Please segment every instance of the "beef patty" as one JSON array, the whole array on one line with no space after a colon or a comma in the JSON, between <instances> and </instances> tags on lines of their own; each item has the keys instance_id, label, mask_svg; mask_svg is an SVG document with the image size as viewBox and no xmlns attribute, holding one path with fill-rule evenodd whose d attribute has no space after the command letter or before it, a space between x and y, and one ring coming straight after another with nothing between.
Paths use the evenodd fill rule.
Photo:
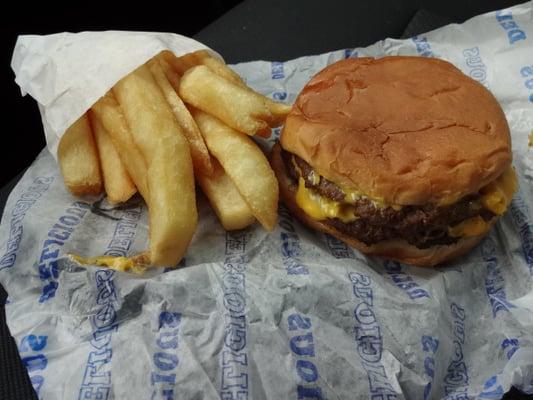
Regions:
<instances>
[{"instance_id":1,"label":"beef patty","mask_svg":"<svg viewBox=\"0 0 533 400\"><path fill-rule=\"evenodd\" d=\"M371 245L384 240L402 238L410 244L422 249L437 245L446 245L455 243L460 239L448 235L448 228L472 217L481 216L486 222L495 217L493 213L482 206L480 194L471 194L450 205L440 206L430 204L418 206L405 206L398 210L391 207L377 207L372 200L362 197L353 203L354 211L359 218L351 222L345 222L336 218L327 218L327 223L342 232L349 235L366 244ZM296 186L300 175L305 181L305 187L313 189L321 195L339 202L345 202L345 196L341 189L332 182L321 176L318 182L313 177L313 170L311 166L297 156L282 150L282 158L289 177ZM297 169L292 160L297 164Z\"/></svg>"}]
</instances>

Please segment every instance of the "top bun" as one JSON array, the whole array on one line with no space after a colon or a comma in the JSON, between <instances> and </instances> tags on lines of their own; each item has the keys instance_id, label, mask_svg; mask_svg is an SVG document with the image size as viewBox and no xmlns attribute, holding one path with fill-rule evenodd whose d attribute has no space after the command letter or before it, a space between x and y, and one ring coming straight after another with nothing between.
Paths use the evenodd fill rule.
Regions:
<instances>
[{"instance_id":1,"label":"top bun","mask_svg":"<svg viewBox=\"0 0 533 400\"><path fill-rule=\"evenodd\" d=\"M496 178L511 164L512 156L509 130L503 111L494 97L485 87L465 75L451 64L443 60L414 57L395 56L377 59L369 58L348 59L332 64L317 74L304 88L298 97L286 121L280 140L284 149L302 158L321 175L340 186L357 190L372 198L381 200L388 204L407 205L450 203L478 190Z\"/></svg>"}]
</instances>

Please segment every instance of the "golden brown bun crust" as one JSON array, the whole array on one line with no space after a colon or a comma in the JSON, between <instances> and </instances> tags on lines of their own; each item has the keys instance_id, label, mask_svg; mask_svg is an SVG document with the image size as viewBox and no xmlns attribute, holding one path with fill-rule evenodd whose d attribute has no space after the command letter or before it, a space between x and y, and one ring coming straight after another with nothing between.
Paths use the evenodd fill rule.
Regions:
<instances>
[{"instance_id":1,"label":"golden brown bun crust","mask_svg":"<svg viewBox=\"0 0 533 400\"><path fill-rule=\"evenodd\" d=\"M413 205L436 203L449 196L458 198L477 191L502 173L512 160L509 129L503 112L493 95L483 86L465 75L451 64L443 60L414 57L395 56L378 59L364 58L343 60L329 66L316 75L300 93L286 122L280 138L283 149L299 156L326 178L342 186L359 190L373 198L381 198L388 204Z\"/></svg>"},{"instance_id":2,"label":"golden brown bun crust","mask_svg":"<svg viewBox=\"0 0 533 400\"><path fill-rule=\"evenodd\" d=\"M284 165L280 155L280 147L277 143L272 150L271 163L279 182L281 199L293 214L305 224L316 230L327 233L341 240L351 246L366 254L378 256L408 264L419 266L428 267L437 265L466 253L480 242L484 235L464 238L452 245L443 245L435 246L425 249L420 249L403 240L388 240L369 246L339 231L333 227L323 222L312 219L297 205L295 198L296 186L292 184L285 171ZM492 218L491 226L496 222L497 218Z\"/></svg>"}]
</instances>

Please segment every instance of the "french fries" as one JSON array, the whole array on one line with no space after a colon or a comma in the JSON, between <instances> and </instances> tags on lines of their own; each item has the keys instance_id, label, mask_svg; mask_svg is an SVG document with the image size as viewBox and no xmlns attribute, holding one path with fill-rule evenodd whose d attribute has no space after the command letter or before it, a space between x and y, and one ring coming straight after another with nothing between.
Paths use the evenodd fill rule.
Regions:
<instances>
[{"instance_id":1,"label":"french fries","mask_svg":"<svg viewBox=\"0 0 533 400\"><path fill-rule=\"evenodd\" d=\"M290 106L276 102L265 96L263 96L252 90L242 79L239 75L230 68L221 60L211 55L208 51L202 50L190 54L186 65L191 65L191 58L197 61L197 65L206 65L212 72L225 79L253 93L262 97L262 99L266 104L273 116L272 125L274 127L282 124L286 116L290 110ZM179 65L180 61L180 57L174 62Z\"/></svg>"},{"instance_id":2,"label":"french fries","mask_svg":"<svg viewBox=\"0 0 533 400\"><path fill-rule=\"evenodd\" d=\"M164 72L167 79L173 88L176 93L178 93L181 76L172 66L167 60L167 58L162 56L163 52L157 58L161 67Z\"/></svg>"},{"instance_id":3,"label":"french fries","mask_svg":"<svg viewBox=\"0 0 533 400\"><path fill-rule=\"evenodd\" d=\"M249 89L249 88L238 74L236 73L230 68L221 60L211 55L207 50L201 50L190 54L196 61L198 65L202 64L208 67L211 71L220 76L231 82L236 84L244 88Z\"/></svg>"},{"instance_id":4,"label":"french fries","mask_svg":"<svg viewBox=\"0 0 533 400\"><path fill-rule=\"evenodd\" d=\"M241 85L233 83L216 74L204 65L199 65L186 71L180 81L179 94L186 102L203 111L211 114L238 131L251 135L270 136L270 128L278 126L291 108L285 105L278 105L272 107L271 101L265 101L266 97L250 90L244 89Z\"/></svg>"},{"instance_id":5,"label":"french fries","mask_svg":"<svg viewBox=\"0 0 533 400\"><path fill-rule=\"evenodd\" d=\"M198 219L194 186L196 179L225 230L242 229L258 220L268 231L274 229L277 221L278 183L267 159L257 144L246 135L270 136L270 128L282 123L291 107L276 102L254 91L221 60L203 50L177 58L166 50L121 80L69 129L59 145L58 156L67 187L75 194L99 194L102 189L102 178L109 201L114 204L126 201L138 190L148 206L150 222L150 241L149 250L130 257L101 256L85 258L72 254L73 259L83 264L104 265L116 270L143 273L148 266L175 266L184 255L195 231Z\"/></svg>"},{"instance_id":6,"label":"french fries","mask_svg":"<svg viewBox=\"0 0 533 400\"><path fill-rule=\"evenodd\" d=\"M57 152L58 160L65 184L69 191L74 195L80 196L85 195L99 195L102 191L102 181L98 153L87 114L86 113L69 127L61 139Z\"/></svg>"},{"instance_id":7,"label":"french fries","mask_svg":"<svg viewBox=\"0 0 533 400\"><path fill-rule=\"evenodd\" d=\"M239 75L230 68L221 60L212 56L206 51L201 50L193 53L198 60L216 74L237 85L253 93L257 93L252 90L242 79ZM284 105L286 104L276 102L265 96L259 94L264 102L265 102L272 113L274 119L272 123L275 126L281 125L285 119L286 116L290 110L290 106Z\"/></svg>"},{"instance_id":8,"label":"french fries","mask_svg":"<svg viewBox=\"0 0 533 400\"><path fill-rule=\"evenodd\" d=\"M265 156L255 143L247 136L225 125L218 119L200 110L193 109L192 113L211 153L218 160L237 188L239 192L250 208L253 214L266 230L272 231L277 223L278 184L274 173L270 167L269 163Z\"/></svg>"},{"instance_id":9,"label":"french fries","mask_svg":"<svg viewBox=\"0 0 533 400\"><path fill-rule=\"evenodd\" d=\"M196 53L190 53L177 58L172 52L168 51L164 51L159 54L160 59L161 58L171 65L174 70L181 76L185 73L185 71L199 64L198 59L193 55Z\"/></svg>"},{"instance_id":10,"label":"french fries","mask_svg":"<svg viewBox=\"0 0 533 400\"><path fill-rule=\"evenodd\" d=\"M198 65L206 65L211 71L227 80L244 88L249 89L241 77L230 68L221 60L212 56L207 50L200 50L181 57L177 57L170 52L166 51L162 52L159 56L159 60L169 66L177 74L181 76L189 69Z\"/></svg>"},{"instance_id":11,"label":"french fries","mask_svg":"<svg viewBox=\"0 0 533 400\"><path fill-rule=\"evenodd\" d=\"M133 182L148 205L150 199L147 178L147 168L145 160L134 142L133 137L127 124L121 108L112 92L109 92L97 101L91 108L91 113L102 123L114 144L121 160Z\"/></svg>"},{"instance_id":12,"label":"french fries","mask_svg":"<svg viewBox=\"0 0 533 400\"><path fill-rule=\"evenodd\" d=\"M210 175L213 171L209 154L202 136L194 120L183 102L179 97L168 80L163 69L155 57L147 63L154 78L162 92L186 138L189 142L191 155L195 171L198 171L204 175Z\"/></svg>"},{"instance_id":13,"label":"french fries","mask_svg":"<svg viewBox=\"0 0 533 400\"><path fill-rule=\"evenodd\" d=\"M252 224L255 220L254 216L246 203L243 199L232 180L225 172L217 160L213 158L212 162L213 168L213 172L211 176L204 175L200 172L196 177L201 188L208 200L225 230L233 230L242 229Z\"/></svg>"},{"instance_id":14,"label":"french fries","mask_svg":"<svg viewBox=\"0 0 533 400\"><path fill-rule=\"evenodd\" d=\"M121 161L113 143L106 130L94 113L89 111L88 115L90 120L99 154L105 190L110 203L118 203L125 202L135 194L137 190L129 175Z\"/></svg>"},{"instance_id":15,"label":"french fries","mask_svg":"<svg viewBox=\"0 0 533 400\"><path fill-rule=\"evenodd\" d=\"M278 103L268 98L257 93L247 86L240 76L219 59L213 56L205 50L201 50L178 58L169 52L162 52L158 58L163 68L168 79L178 93L181 77L187 70L195 66L202 65L208 68L211 72L233 84L238 86L251 93L251 97L260 98L271 114L269 118L269 127L279 126L284 120L291 107L282 103ZM268 137L271 131L265 128L257 132L258 135ZM234 125L235 129L240 129Z\"/></svg>"},{"instance_id":16,"label":"french fries","mask_svg":"<svg viewBox=\"0 0 533 400\"><path fill-rule=\"evenodd\" d=\"M116 84L113 91L122 109L133 138L133 142L139 150L146 164L146 175L149 194L148 204L150 219L150 260L154 266L175 266L185 253L194 233L197 223L197 215L192 162L187 141L183 136L169 106L146 65L143 65L128 75Z\"/></svg>"}]
</instances>

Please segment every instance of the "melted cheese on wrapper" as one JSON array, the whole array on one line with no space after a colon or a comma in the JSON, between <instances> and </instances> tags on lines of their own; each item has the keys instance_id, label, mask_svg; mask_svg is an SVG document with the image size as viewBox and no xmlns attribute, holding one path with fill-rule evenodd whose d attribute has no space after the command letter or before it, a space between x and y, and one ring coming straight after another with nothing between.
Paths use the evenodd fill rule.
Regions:
<instances>
[{"instance_id":1,"label":"melted cheese on wrapper","mask_svg":"<svg viewBox=\"0 0 533 400\"><path fill-rule=\"evenodd\" d=\"M144 253L133 257L111 256L103 256L88 258L84 258L74 254L69 254L73 259L80 264L87 265L91 265L104 266L117 271L123 271L133 272L139 274L143 274L149 266L149 258L147 254Z\"/></svg>"}]
</instances>

